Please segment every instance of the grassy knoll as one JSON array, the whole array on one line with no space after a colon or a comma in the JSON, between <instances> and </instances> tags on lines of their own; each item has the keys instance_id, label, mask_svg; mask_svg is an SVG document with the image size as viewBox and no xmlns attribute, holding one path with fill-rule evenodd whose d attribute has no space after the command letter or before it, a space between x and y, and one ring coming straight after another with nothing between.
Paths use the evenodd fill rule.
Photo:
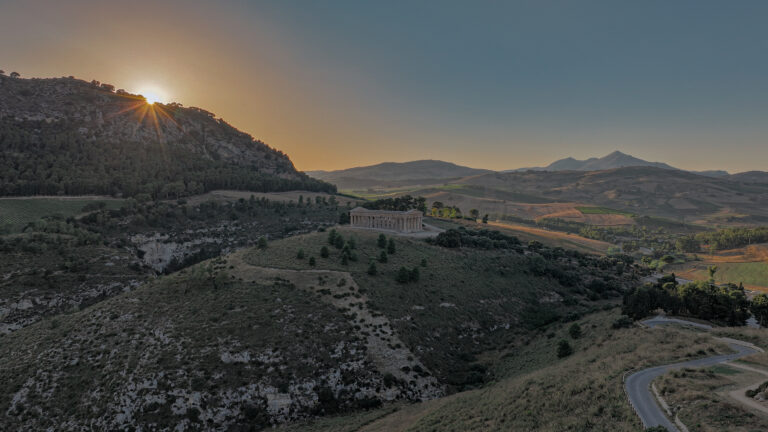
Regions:
<instances>
[{"instance_id":1,"label":"grassy knoll","mask_svg":"<svg viewBox=\"0 0 768 432\"><path fill-rule=\"evenodd\" d=\"M28 223L33 222L43 217L57 214L66 217L74 216L83 213L83 207L89 204L103 203L108 209L116 209L122 206L124 200L99 197L87 198L6 198L0 199L0 229L6 225L11 232L17 232L24 228Z\"/></svg>"},{"instance_id":2,"label":"grassy knoll","mask_svg":"<svg viewBox=\"0 0 768 432\"><path fill-rule=\"evenodd\" d=\"M728 350L723 345L713 341L709 336L683 329L645 329L637 327L626 329L613 329L611 325L618 316L615 311L589 315L579 320L584 336L575 340L568 335L568 324L555 324L535 337L524 341L518 346L491 353L497 378L495 382L481 389L459 393L449 397L402 408L359 429L366 432L403 431L547 431L641 431L640 422L629 405L623 390L622 378L625 371ZM573 355L559 360L555 354L556 346L561 339L569 340L576 350ZM310 432L325 430L308 426L304 430Z\"/></svg>"}]
</instances>

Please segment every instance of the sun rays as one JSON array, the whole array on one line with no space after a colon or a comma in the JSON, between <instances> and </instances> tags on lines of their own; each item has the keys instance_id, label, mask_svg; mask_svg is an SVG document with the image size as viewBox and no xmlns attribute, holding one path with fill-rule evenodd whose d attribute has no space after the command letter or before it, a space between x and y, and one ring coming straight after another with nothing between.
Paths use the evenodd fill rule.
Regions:
<instances>
[{"instance_id":1,"label":"sun rays","mask_svg":"<svg viewBox=\"0 0 768 432\"><path fill-rule=\"evenodd\" d=\"M139 96L124 96L126 99L125 106L108 117L115 117L123 115L131 115L135 119L138 126L140 127L144 126L146 121L153 128L157 136L160 141L165 141L163 130L164 125L169 123L180 128L179 124L176 121L169 113L167 107L154 98L150 103L150 99Z\"/></svg>"}]
</instances>

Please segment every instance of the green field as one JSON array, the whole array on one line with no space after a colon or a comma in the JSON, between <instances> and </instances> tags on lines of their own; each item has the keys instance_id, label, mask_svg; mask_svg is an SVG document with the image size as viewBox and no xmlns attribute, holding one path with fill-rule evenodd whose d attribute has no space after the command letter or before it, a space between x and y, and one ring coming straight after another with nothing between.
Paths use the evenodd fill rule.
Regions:
<instances>
[{"instance_id":1,"label":"green field","mask_svg":"<svg viewBox=\"0 0 768 432\"><path fill-rule=\"evenodd\" d=\"M615 214L622 215L630 217L634 214L627 212L623 211L604 207L580 206L575 208L583 214Z\"/></svg>"},{"instance_id":2,"label":"green field","mask_svg":"<svg viewBox=\"0 0 768 432\"><path fill-rule=\"evenodd\" d=\"M749 285L768 286L768 262L751 262L747 263L713 263L718 269L715 278L716 282L721 283L743 283ZM698 269L693 273L704 278L708 278L707 270L702 269Z\"/></svg>"},{"instance_id":3,"label":"green field","mask_svg":"<svg viewBox=\"0 0 768 432\"><path fill-rule=\"evenodd\" d=\"M27 224L43 217L57 214L66 217L74 216L82 213L83 206L96 202L104 202L109 209L119 209L125 201L120 199L102 198L27 198L20 199L16 198L2 198L0 202L0 231L4 227L11 232L21 231Z\"/></svg>"}]
</instances>

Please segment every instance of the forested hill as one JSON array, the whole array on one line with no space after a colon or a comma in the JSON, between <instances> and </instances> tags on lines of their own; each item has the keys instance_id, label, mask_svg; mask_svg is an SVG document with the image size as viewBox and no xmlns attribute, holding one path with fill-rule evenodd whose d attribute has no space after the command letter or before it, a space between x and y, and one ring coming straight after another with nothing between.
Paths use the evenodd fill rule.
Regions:
<instances>
[{"instance_id":1,"label":"forested hill","mask_svg":"<svg viewBox=\"0 0 768 432\"><path fill-rule=\"evenodd\" d=\"M148 194L155 198L173 198L219 189L235 189L257 191L305 190L335 192L335 186L312 178L296 170L287 155L240 131L203 109L172 104L147 104L143 98L95 81L90 83L72 78L40 79L25 79L0 76L0 196L17 195L62 195L103 194L129 196Z\"/></svg>"}]
</instances>

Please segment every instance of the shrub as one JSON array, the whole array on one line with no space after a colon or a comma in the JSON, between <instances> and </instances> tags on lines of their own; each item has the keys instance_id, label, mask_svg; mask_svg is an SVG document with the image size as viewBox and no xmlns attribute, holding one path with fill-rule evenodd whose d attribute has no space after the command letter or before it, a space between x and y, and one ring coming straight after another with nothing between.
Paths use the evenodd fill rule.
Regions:
<instances>
[{"instance_id":1,"label":"shrub","mask_svg":"<svg viewBox=\"0 0 768 432\"><path fill-rule=\"evenodd\" d=\"M612 325L612 328L617 329L624 328L628 328L632 327L633 323L632 319L626 315L622 315L622 316L615 320Z\"/></svg>"},{"instance_id":2,"label":"shrub","mask_svg":"<svg viewBox=\"0 0 768 432\"><path fill-rule=\"evenodd\" d=\"M401 284L403 284L407 283L411 280L411 276L410 272L407 268L403 266L399 270L396 277L396 281Z\"/></svg>"},{"instance_id":3,"label":"shrub","mask_svg":"<svg viewBox=\"0 0 768 432\"><path fill-rule=\"evenodd\" d=\"M581 337L582 335L582 330L579 324L575 323L570 326L569 330L569 334L573 339L577 339Z\"/></svg>"},{"instance_id":4,"label":"shrub","mask_svg":"<svg viewBox=\"0 0 768 432\"><path fill-rule=\"evenodd\" d=\"M372 276L375 276L377 273L377 269L375 263L376 262L371 262L368 268L367 273Z\"/></svg>"},{"instance_id":5,"label":"shrub","mask_svg":"<svg viewBox=\"0 0 768 432\"><path fill-rule=\"evenodd\" d=\"M558 358L563 358L569 356L573 353L573 349L569 343L565 340L560 340L558 344L557 350L557 354Z\"/></svg>"},{"instance_id":6,"label":"shrub","mask_svg":"<svg viewBox=\"0 0 768 432\"><path fill-rule=\"evenodd\" d=\"M320 251L320 256L323 258L327 258L329 255L329 251L327 247L325 246L323 246Z\"/></svg>"},{"instance_id":7,"label":"shrub","mask_svg":"<svg viewBox=\"0 0 768 432\"><path fill-rule=\"evenodd\" d=\"M304 259L305 255L303 249L299 249L298 253L297 254L297 259Z\"/></svg>"},{"instance_id":8,"label":"shrub","mask_svg":"<svg viewBox=\"0 0 768 432\"><path fill-rule=\"evenodd\" d=\"M309 265L314 267L316 265L316 261L315 257L310 257L309 260Z\"/></svg>"},{"instance_id":9,"label":"shrub","mask_svg":"<svg viewBox=\"0 0 768 432\"><path fill-rule=\"evenodd\" d=\"M386 248L387 244L387 240L385 235L384 234L380 234L378 237L377 243L378 247L383 249Z\"/></svg>"},{"instance_id":10,"label":"shrub","mask_svg":"<svg viewBox=\"0 0 768 432\"><path fill-rule=\"evenodd\" d=\"M379 260L380 263L387 263L388 261L388 257L386 251L381 251L381 253L378 260Z\"/></svg>"},{"instance_id":11,"label":"shrub","mask_svg":"<svg viewBox=\"0 0 768 432\"><path fill-rule=\"evenodd\" d=\"M387 247L387 251L389 255L395 254L396 250L394 239L389 239L388 245Z\"/></svg>"},{"instance_id":12,"label":"shrub","mask_svg":"<svg viewBox=\"0 0 768 432\"><path fill-rule=\"evenodd\" d=\"M266 237L263 237L263 236L259 238L258 243L258 248L261 249L266 249L267 247L267 241Z\"/></svg>"},{"instance_id":13,"label":"shrub","mask_svg":"<svg viewBox=\"0 0 768 432\"><path fill-rule=\"evenodd\" d=\"M427 262L426 258L422 258L421 263L420 262L421 267L427 267Z\"/></svg>"}]
</instances>

